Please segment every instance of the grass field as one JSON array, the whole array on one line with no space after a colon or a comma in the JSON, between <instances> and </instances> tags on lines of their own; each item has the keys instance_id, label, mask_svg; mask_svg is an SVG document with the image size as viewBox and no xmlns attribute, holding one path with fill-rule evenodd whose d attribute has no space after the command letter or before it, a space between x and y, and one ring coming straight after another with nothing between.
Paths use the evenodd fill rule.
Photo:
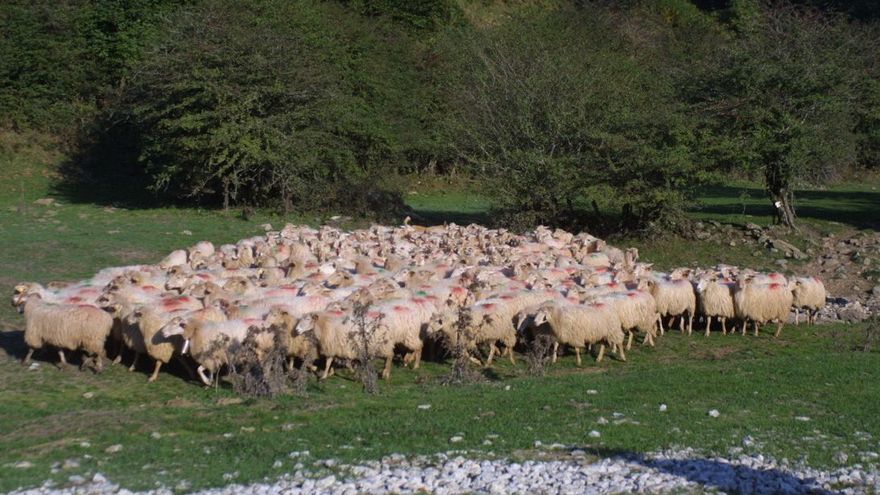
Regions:
<instances>
[{"instance_id":1,"label":"grass field","mask_svg":"<svg viewBox=\"0 0 880 495\"><path fill-rule=\"evenodd\" d=\"M21 318L6 304L0 310L0 491L99 472L129 488L173 487L183 478L193 488L272 478L293 468L289 452L309 450L308 460L332 458L348 461L376 458L389 453L431 453L465 448L477 455L542 456L535 441L581 446L599 455L688 446L723 455L749 435L757 442L749 450L821 467L832 466L834 454L844 450L857 463L860 451L880 451L880 353L862 351L867 325L827 325L785 329L781 338L667 334L655 348L633 349L626 364L610 359L596 366L589 358L582 369L575 368L573 357L566 357L544 377L529 376L524 365L497 364L483 384L449 387L437 384L449 365L429 362L419 372L397 367L378 397L366 396L345 371L321 384L311 383L307 397L285 396L271 400L238 401L229 389L206 390L171 369L154 384L146 384L146 369L131 374L117 366L100 375L54 368L54 356L45 356L36 371L22 367ZM85 277L106 266L155 261L170 250L204 239L222 243L261 232L264 221L279 226L288 220L314 222L314 218L283 218L263 212L248 220L211 210L163 208L130 210L69 201L62 195L52 196L50 166L58 157L23 145L0 152L0 192L0 290L7 293L20 280L67 280ZM870 184L802 195L801 216L824 228L870 228L879 195ZM706 242L641 241L642 258L665 264L746 260L758 264L753 254ZM742 217L740 188L710 190L703 209L693 215L723 222L768 222L763 196L755 192L746 203L748 217ZM469 193L411 194L412 207L428 216L479 220L489 203ZM39 206L33 200L53 196L62 206ZM107 447L120 444L123 450L107 454ZM711 408L722 412L717 419L706 415ZM455 434L465 438L462 443L448 443ZM589 438L590 430L601 431L601 438ZM25 460L33 467L14 467Z\"/></svg>"}]
</instances>

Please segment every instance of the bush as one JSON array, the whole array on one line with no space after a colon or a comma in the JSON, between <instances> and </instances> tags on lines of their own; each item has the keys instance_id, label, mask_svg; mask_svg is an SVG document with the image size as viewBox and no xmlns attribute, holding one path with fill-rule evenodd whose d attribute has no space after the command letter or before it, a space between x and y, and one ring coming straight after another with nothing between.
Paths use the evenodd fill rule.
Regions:
<instances>
[{"instance_id":1,"label":"bush","mask_svg":"<svg viewBox=\"0 0 880 495\"><path fill-rule=\"evenodd\" d=\"M460 156L476 175L485 177L498 203L500 216L509 223L558 225L573 228L589 226L592 200L608 198L591 197L598 185L614 192L610 206L620 211L623 227L639 227L664 219L681 208L700 175L690 153L692 134L674 97L669 77L650 70L629 48L629 40L615 29L616 19L606 10L590 6L581 8L564 8L554 12L524 12L503 25L480 32L459 31L446 41L448 53L457 50L463 54L452 61L456 76L449 94L454 113L450 135L455 136Z\"/></svg>"}]
</instances>

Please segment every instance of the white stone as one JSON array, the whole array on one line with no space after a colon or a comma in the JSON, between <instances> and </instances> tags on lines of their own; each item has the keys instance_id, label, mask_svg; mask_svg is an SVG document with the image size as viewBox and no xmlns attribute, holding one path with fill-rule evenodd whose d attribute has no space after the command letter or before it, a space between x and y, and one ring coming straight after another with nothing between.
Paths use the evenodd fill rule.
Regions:
<instances>
[{"instance_id":1,"label":"white stone","mask_svg":"<svg viewBox=\"0 0 880 495\"><path fill-rule=\"evenodd\" d=\"M709 417L717 418L720 416L720 412L716 409L713 409L708 412Z\"/></svg>"}]
</instances>

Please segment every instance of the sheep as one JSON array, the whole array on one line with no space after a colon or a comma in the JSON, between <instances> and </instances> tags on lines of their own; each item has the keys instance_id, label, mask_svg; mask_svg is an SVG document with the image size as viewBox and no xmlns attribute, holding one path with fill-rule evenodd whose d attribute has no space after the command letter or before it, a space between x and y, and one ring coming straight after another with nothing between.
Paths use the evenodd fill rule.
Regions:
<instances>
[{"instance_id":1,"label":"sheep","mask_svg":"<svg viewBox=\"0 0 880 495\"><path fill-rule=\"evenodd\" d=\"M282 344L290 360L289 367L293 367L295 358L300 359L304 364L309 363L313 363L319 357L317 344L311 334L305 334L295 335L295 329L300 318L283 306L275 306L270 310L265 319L266 324L271 327L278 327L282 329ZM310 365L314 371L314 366Z\"/></svg>"},{"instance_id":2,"label":"sheep","mask_svg":"<svg viewBox=\"0 0 880 495\"><path fill-rule=\"evenodd\" d=\"M599 298L594 302L606 303L615 309L621 322L622 329L629 334L626 346L627 351L631 349L634 334L633 330L637 330L645 334L643 344L654 346L654 338L656 334L656 328L660 317L657 311L654 298L646 292L638 290L631 290L624 292L614 292Z\"/></svg>"},{"instance_id":3,"label":"sheep","mask_svg":"<svg viewBox=\"0 0 880 495\"><path fill-rule=\"evenodd\" d=\"M233 320L221 321L195 320L181 320L177 325L166 325L160 333L164 338L169 338L175 335L183 335L184 343L181 353L186 354L187 350L198 365L197 373L199 377L206 386L210 386L214 382L218 372L225 365L230 364L230 345L242 342L247 337L250 326L263 326L263 320ZM274 345L274 339L267 333L265 338L260 340L258 344L260 352L269 352Z\"/></svg>"},{"instance_id":4,"label":"sheep","mask_svg":"<svg viewBox=\"0 0 880 495\"><path fill-rule=\"evenodd\" d=\"M796 277L791 281L792 287L793 305L795 309L795 324L799 325L799 310L803 308L806 312L808 324L814 324L817 313L825 306L826 292L823 282L816 277Z\"/></svg>"},{"instance_id":5,"label":"sheep","mask_svg":"<svg viewBox=\"0 0 880 495\"><path fill-rule=\"evenodd\" d=\"M585 305L557 304L549 304L538 310L534 318L534 324L538 326L547 323L556 342L561 345L569 345L575 348L578 367L582 364L580 353L580 349L588 344L601 343L596 363L601 362L604 355L604 343L614 346L617 350L618 356L621 361L626 361L624 346L625 337L617 312L609 305L601 303L593 303Z\"/></svg>"},{"instance_id":6,"label":"sheep","mask_svg":"<svg viewBox=\"0 0 880 495\"><path fill-rule=\"evenodd\" d=\"M161 269L166 270L177 266L186 265L188 261L188 258L186 250L179 249L172 252L157 264Z\"/></svg>"},{"instance_id":7,"label":"sheep","mask_svg":"<svg viewBox=\"0 0 880 495\"><path fill-rule=\"evenodd\" d=\"M320 355L325 358L325 368L320 378L324 380L328 377L333 360L337 358L352 360L359 359L362 353L357 349L358 341L356 324L351 315L342 311L324 311L312 313L300 319L295 328L295 335L302 335L311 332L317 342ZM377 320L378 314L372 315L368 314L366 324L373 326L373 331L368 332L369 339L366 343L368 355L385 359L385 365L381 376L384 380L390 379L391 365L394 353L394 345L390 338L387 327Z\"/></svg>"},{"instance_id":8,"label":"sheep","mask_svg":"<svg viewBox=\"0 0 880 495\"><path fill-rule=\"evenodd\" d=\"M698 283L696 288L700 311L706 318L705 336L709 337L712 318L716 317L720 320L723 334L727 334L726 324L727 318L736 318L736 312L734 302L734 293L735 285L733 282L725 280L719 281L714 278L702 278Z\"/></svg>"},{"instance_id":9,"label":"sheep","mask_svg":"<svg viewBox=\"0 0 880 495\"><path fill-rule=\"evenodd\" d=\"M757 337L759 330L759 325L771 321L778 322L775 337L779 336L790 311L793 300L792 292L786 285L779 283L760 284L755 282L750 276L738 279L734 294L734 304L737 317L743 320L742 332L745 336L748 319L754 322L754 333Z\"/></svg>"},{"instance_id":10,"label":"sheep","mask_svg":"<svg viewBox=\"0 0 880 495\"><path fill-rule=\"evenodd\" d=\"M696 305L696 297L690 280L654 276L653 278L647 280L647 287L654 298L657 310L661 317L659 327L662 336L663 332L662 316L680 316L680 329L683 334L686 330L690 336L692 329ZM687 326L685 324L685 313L689 317Z\"/></svg>"},{"instance_id":11,"label":"sheep","mask_svg":"<svg viewBox=\"0 0 880 495\"><path fill-rule=\"evenodd\" d=\"M442 335L450 346L464 345L466 352L470 353L479 345L485 343L490 344L490 351L485 366L491 366L496 348L495 343L500 341L505 348L512 364L516 364L512 349L516 343L516 330L513 326L513 318L522 308L513 306L500 299L486 299L471 306L466 310L470 315L470 325L460 336L457 328L458 316L458 311L452 308L447 308L433 316L427 325L427 336ZM462 338L467 339L463 342L459 342ZM470 360L480 363L475 358Z\"/></svg>"},{"instance_id":12,"label":"sheep","mask_svg":"<svg viewBox=\"0 0 880 495\"><path fill-rule=\"evenodd\" d=\"M82 350L95 360L95 371L101 371L103 367L102 359L106 357L104 346L113 325L113 318L106 312L96 306L88 305L53 304L44 302L39 294L30 294L16 300L17 309L25 316L24 340L29 350L22 364L29 364L34 351L48 344L57 348L62 365L67 365L64 353L65 349L74 351Z\"/></svg>"},{"instance_id":13,"label":"sheep","mask_svg":"<svg viewBox=\"0 0 880 495\"><path fill-rule=\"evenodd\" d=\"M202 309L196 309L178 308L166 311L159 307L143 305L134 309L127 318L126 344L136 352L135 359L131 366L130 371L134 369L139 355L146 354L155 360L154 370L147 382L153 382L157 379L161 366L169 362L177 350L177 346L169 338L164 336L160 331L171 321L184 315L188 321L208 321L217 322L226 320L225 314L216 308Z\"/></svg>"}]
</instances>

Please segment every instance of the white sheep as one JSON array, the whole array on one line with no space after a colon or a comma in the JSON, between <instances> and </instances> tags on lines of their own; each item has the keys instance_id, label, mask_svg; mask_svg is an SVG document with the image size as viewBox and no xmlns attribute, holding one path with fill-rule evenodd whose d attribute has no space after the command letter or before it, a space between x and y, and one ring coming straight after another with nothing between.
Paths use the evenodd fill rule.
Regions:
<instances>
[{"instance_id":1,"label":"white sheep","mask_svg":"<svg viewBox=\"0 0 880 495\"><path fill-rule=\"evenodd\" d=\"M715 317L720 320L723 334L727 335L726 323L727 319L731 319L736 317L734 298L735 282L724 280L719 281L713 277L711 278L701 278L698 283L696 288L700 311L706 318L705 336L709 337L712 318Z\"/></svg>"},{"instance_id":2,"label":"white sheep","mask_svg":"<svg viewBox=\"0 0 880 495\"><path fill-rule=\"evenodd\" d=\"M29 294L16 300L17 309L25 316L24 340L29 350L23 362L28 364L34 351L48 345L58 348L61 363L67 365L64 350L83 351L95 360L95 368L97 372L103 369L102 359L106 357L104 346L113 326L113 318L106 312L96 306L88 305L54 304L44 302L39 294Z\"/></svg>"},{"instance_id":3,"label":"white sheep","mask_svg":"<svg viewBox=\"0 0 880 495\"><path fill-rule=\"evenodd\" d=\"M344 311L335 311L331 310L313 313L303 317L295 327L295 335L301 335L312 332L318 345L320 355L325 358L325 367L321 379L327 379L334 359L356 360L361 358L362 353L358 348L360 338L356 333L358 329L352 316ZM392 361L394 354L394 345L388 333L388 329L377 320L379 313L369 314L365 318L365 324L369 327L373 327L373 331L367 331L366 353L371 357L384 358L385 364L382 374L383 379L390 379Z\"/></svg>"},{"instance_id":4,"label":"white sheep","mask_svg":"<svg viewBox=\"0 0 880 495\"><path fill-rule=\"evenodd\" d=\"M659 327L662 335L663 331L662 317L670 316L674 322L674 316L680 316L680 332L691 334L696 305L696 298L692 284L689 280L682 278L655 276L647 281L647 286L655 301L657 310L661 317ZM685 315L688 315L688 323L685 325Z\"/></svg>"},{"instance_id":5,"label":"white sheep","mask_svg":"<svg viewBox=\"0 0 880 495\"><path fill-rule=\"evenodd\" d=\"M754 324L754 333L757 337L759 331L759 325L775 320L777 324L777 330L775 336L779 336L791 309L793 298L792 294L787 285L780 283L755 283L751 277L745 277L738 280L734 295L734 301L737 317L743 320L742 334L745 335L748 320L752 320Z\"/></svg>"},{"instance_id":6,"label":"white sheep","mask_svg":"<svg viewBox=\"0 0 880 495\"><path fill-rule=\"evenodd\" d=\"M577 365L581 367L580 349L587 345L601 343L597 361L601 361L604 355L604 343L614 346L621 360L625 362L624 343L625 338L617 312L610 306L601 302L584 305L558 304L547 304L537 312L534 318L534 325L548 324L553 336L559 345L568 345L575 348Z\"/></svg>"},{"instance_id":7,"label":"white sheep","mask_svg":"<svg viewBox=\"0 0 880 495\"><path fill-rule=\"evenodd\" d=\"M795 325L799 324L799 309L805 309L808 324L814 324L817 313L825 306L826 298L826 291L823 283L820 279L813 277L796 277L791 281L792 287L793 304L795 311Z\"/></svg>"}]
</instances>

